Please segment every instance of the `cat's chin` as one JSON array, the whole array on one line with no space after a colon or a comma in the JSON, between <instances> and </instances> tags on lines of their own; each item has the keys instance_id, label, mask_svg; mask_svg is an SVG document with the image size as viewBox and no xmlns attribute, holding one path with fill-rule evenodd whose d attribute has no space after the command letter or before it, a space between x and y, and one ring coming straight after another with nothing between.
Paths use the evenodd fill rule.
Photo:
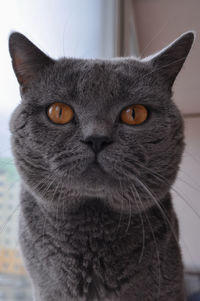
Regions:
<instances>
[{"instance_id":1,"label":"cat's chin","mask_svg":"<svg viewBox=\"0 0 200 301\"><path fill-rule=\"evenodd\" d=\"M104 171L103 167L99 164L95 162L94 162L88 166L80 176L76 177L75 182L75 186L77 186L79 190L80 188L81 194L82 196L89 197L105 198L107 195L110 188L115 185L115 181L111 175Z\"/></svg>"}]
</instances>

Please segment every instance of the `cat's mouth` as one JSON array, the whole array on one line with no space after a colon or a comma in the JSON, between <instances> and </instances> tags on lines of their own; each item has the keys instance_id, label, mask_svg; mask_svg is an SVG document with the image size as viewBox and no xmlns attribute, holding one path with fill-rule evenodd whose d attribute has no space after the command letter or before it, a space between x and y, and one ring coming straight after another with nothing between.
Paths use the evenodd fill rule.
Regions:
<instances>
[{"instance_id":1,"label":"cat's mouth","mask_svg":"<svg viewBox=\"0 0 200 301\"><path fill-rule=\"evenodd\" d=\"M104 169L101 164L100 164L96 158L95 159L95 160L89 164L85 172L89 173L92 172L92 173L95 172L93 173L97 172L95 173L102 172L100 173L104 174L106 173Z\"/></svg>"},{"instance_id":2,"label":"cat's mouth","mask_svg":"<svg viewBox=\"0 0 200 301\"><path fill-rule=\"evenodd\" d=\"M98 186L104 184L105 184L105 179L108 180L109 174L105 170L101 163L98 162L98 159L95 159L90 162L81 174L81 181L85 181L89 184L94 184Z\"/></svg>"}]
</instances>

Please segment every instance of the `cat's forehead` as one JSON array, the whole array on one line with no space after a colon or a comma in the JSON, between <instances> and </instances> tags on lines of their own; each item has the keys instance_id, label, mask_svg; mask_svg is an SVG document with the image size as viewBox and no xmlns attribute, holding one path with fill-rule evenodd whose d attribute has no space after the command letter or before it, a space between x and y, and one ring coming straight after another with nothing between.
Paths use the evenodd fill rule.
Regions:
<instances>
[{"instance_id":1,"label":"cat's forehead","mask_svg":"<svg viewBox=\"0 0 200 301\"><path fill-rule=\"evenodd\" d=\"M147 77L151 72L151 67L144 63L143 63L136 59L123 59L117 58L119 59L103 60L63 59L57 62L56 67L56 72L53 72L56 81L59 77L59 83L61 87L72 91L74 96L82 97L87 101L90 99L105 99L116 96L124 95L128 96L129 93L133 93L142 90L145 92L144 87L152 88L150 84L152 77Z\"/></svg>"},{"instance_id":2,"label":"cat's forehead","mask_svg":"<svg viewBox=\"0 0 200 301\"><path fill-rule=\"evenodd\" d=\"M101 78L107 79L113 77L116 79L122 75L131 78L135 78L144 73L150 69L148 65L135 58L114 58L109 60L97 59L63 59L59 60L57 64L60 69L65 73L78 73L82 77L86 77L91 80L97 80Z\"/></svg>"}]
</instances>

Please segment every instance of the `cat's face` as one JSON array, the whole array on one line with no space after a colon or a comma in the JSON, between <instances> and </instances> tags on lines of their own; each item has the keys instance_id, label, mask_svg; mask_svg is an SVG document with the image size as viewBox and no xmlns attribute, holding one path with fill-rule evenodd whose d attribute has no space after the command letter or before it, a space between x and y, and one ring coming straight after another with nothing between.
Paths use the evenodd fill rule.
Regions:
<instances>
[{"instance_id":1,"label":"cat's face","mask_svg":"<svg viewBox=\"0 0 200 301\"><path fill-rule=\"evenodd\" d=\"M137 212L154 204L166 194L174 180L178 169L183 149L183 123L179 112L171 99L171 87L177 74L180 70L193 41L193 34L188 32L162 53L152 58L144 60L138 60L131 58L107 60L93 60L63 59L56 61L51 60L42 53L25 38L19 34L15 33L10 37L10 50L15 71L21 86L22 96L22 101L13 114L11 121L12 143L13 151L20 174L29 189L47 206L54 204L70 208L89 198L97 200L101 199L110 206L118 210ZM68 105L72 109L73 118L65 124L59 124L52 122L48 116L48 110L51 105L58 102ZM131 105L141 105L145 107L148 113L145 121L134 126L123 122L121 112ZM93 148L94 144L98 146L98 150Z\"/></svg>"}]
</instances>

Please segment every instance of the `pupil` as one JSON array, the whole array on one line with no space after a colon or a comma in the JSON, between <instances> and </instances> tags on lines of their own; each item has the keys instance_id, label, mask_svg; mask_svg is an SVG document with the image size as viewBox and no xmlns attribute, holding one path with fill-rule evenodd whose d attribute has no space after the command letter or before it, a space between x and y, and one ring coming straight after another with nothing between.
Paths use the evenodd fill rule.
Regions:
<instances>
[{"instance_id":1,"label":"pupil","mask_svg":"<svg viewBox=\"0 0 200 301\"><path fill-rule=\"evenodd\" d=\"M132 109L132 118L135 119L135 111L136 110Z\"/></svg>"},{"instance_id":2,"label":"pupil","mask_svg":"<svg viewBox=\"0 0 200 301\"><path fill-rule=\"evenodd\" d=\"M62 108L60 108L59 114L59 118L61 118L62 114Z\"/></svg>"}]
</instances>

